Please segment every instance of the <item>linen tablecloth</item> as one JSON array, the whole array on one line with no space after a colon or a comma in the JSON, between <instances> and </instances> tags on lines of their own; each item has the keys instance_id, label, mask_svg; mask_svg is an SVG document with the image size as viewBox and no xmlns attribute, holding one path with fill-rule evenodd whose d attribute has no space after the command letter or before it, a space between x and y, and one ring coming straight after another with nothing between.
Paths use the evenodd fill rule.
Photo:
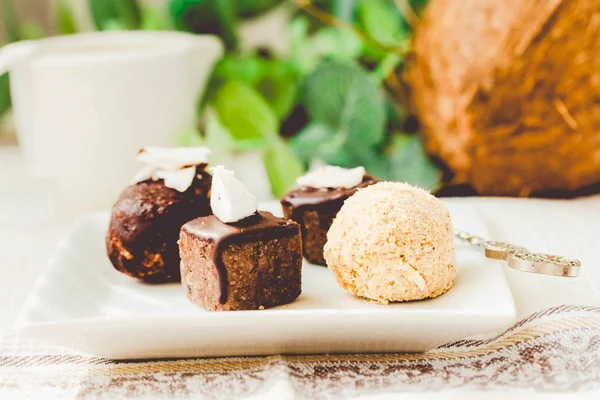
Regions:
<instances>
[{"instance_id":1,"label":"linen tablecloth","mask_svg":"<svg viewBox=\"0 0 600 400\"><path fill-rule=\"evenodd\" d=\"M577 279L563 279L523 273L506 268L505 272L517 304L520 322L501 334L469 338L420 354L382 354L256 357L176 360L113 361L71 351L16 336L8 330L31 286L69 222L53 220L51 205L43 190L27 178L20 155L16 150L0 149L0 237L2 260L0 264L0 293L0 327L5 333L0 336L0 396L23 395L45 397L162 397L227 398L253 396L257 398L341 398L411 392L450 390L489 391L558 391L562 394L600 389L600 255L600 196L568 201L470 198L448 200L466 204L484 219L493 239L510 241L540 252L556 253L581 259L583 263L582 276Z\"/></svg>"}]
</instances>

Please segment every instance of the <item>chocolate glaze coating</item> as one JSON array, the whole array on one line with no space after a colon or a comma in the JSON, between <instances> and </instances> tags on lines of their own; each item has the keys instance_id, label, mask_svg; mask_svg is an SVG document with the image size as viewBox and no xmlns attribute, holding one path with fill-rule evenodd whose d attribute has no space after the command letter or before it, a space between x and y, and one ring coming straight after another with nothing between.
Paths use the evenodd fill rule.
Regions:
<instances>
[{"instance_id":1,"label":"chocolate glaze coating","mask_svg":"<svg viewBox=\"0 0 600 400\"><path fill-rule=\"evenodd\" d=\"M209 201L210 195L211 177L205 170L206 165L199 165L196 170L197 174L191 186L183 193L165 186L163 180L148 180L129 186L121 195L113 207L110 223L106 239L107 254L114 267L123 273L149 283L160 283L180 281L180 261L177 241L181 226L192 219L211 214Z\"/></svg>"},{"instance_id":2,"label":"chocolate glaze coating","mask_svg":"<svg viewBox=\"0 0 600 400\"><path fill-rule=\"evenodd\" d=\"M302 187L285 194L280 201L282 206L285 217L293 220L301 225L303 245L303 255L309 262L319 265L327 265L323 256L323 250L326 240L326 235L335 217L345 201L359 189L374 184L378 180L366 174L361 183L353 188L322 188Z\"/></svg>"}]
</instances>

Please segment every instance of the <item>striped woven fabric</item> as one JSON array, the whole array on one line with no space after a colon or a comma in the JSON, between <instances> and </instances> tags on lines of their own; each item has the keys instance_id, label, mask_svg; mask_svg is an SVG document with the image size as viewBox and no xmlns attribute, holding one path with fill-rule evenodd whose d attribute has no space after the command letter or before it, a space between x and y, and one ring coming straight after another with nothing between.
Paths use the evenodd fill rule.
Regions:
<instances>
[{"instance_id":1,"label":"striped woven fabric","mask_svg":"<svg viewBox=\"0 0 600 400\"><path fill-rule=\"evenodd\" d=\"M339 398L382 392L439 390L452 388L479 389L507 389L524 388L542 391L582 391L600 388L600 307L566 306L548 308L529 316L501 334L492 338L463 340L447 344L425 353L415 354L376 354L226 358L171 360L117 361L65 352L61 348L41 347L13 336L4 336L0 342L0 397L25 391L34 396L72 395L83 398L126 396L168 396L202 398L231 398L264 394L277 387L278 392L317 398Z\"/></svg>"}]
</instances>

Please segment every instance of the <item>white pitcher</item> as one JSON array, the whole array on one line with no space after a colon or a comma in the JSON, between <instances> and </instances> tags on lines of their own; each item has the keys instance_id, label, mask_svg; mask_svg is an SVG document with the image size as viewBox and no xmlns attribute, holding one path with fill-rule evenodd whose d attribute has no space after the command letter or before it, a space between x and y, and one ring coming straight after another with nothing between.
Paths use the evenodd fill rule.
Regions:
<instances>
[{"instance_id":1,"label":"white pitcher","mask_svg":"<svg viewBox=\"0 0 600 400\"><path fill-rule=\"evenodd\" d=\"M12 100L19 143L34 177L47 179L57 195L58 204L66 205L71 213L108 208L129 182L138 167L134 157L140 147L154 145L172 145L177 133L194 123L197 103L213 65L222 54L222 45L216 36L168 32L127 31L123 32L96 32L14 43L0 49L0 74L10 70Z\"/></svg>"}]
</instances>

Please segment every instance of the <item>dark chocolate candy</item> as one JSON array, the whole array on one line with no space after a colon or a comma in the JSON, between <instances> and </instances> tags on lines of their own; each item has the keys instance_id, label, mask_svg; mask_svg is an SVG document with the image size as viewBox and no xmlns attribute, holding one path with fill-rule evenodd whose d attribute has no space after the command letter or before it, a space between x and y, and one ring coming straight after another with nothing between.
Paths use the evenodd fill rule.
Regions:
<instances>
[{"instance_id":1,"label":"dark chocolate candy","mask_svg":"<svg viewBox=\"0 0 600 400\"><path fill-rule=\"evenodd\" d=\"M196 170L197 174L191 186L184 192L166 187L163 180L146 180L129 186L121 195L113 207L110 223L106 239L107 254L114 267L123 273L150 283L162 283L180 280L179 255L177 242L181 226L192 219L210 214L211 212L209 201L211 177L205 170L206 165L199 165Z\"/></svg>"},{"instance_id":2,"label":"dark chocolate candy","mask_svg":"<svg viewBox=\"0 0 600 400\"><path fill-rule=\"evenodd\" d=\"M333 220L341 208L345 200L354 194L358 189L366 187L377 182L372 176L365 175L361 183L353 188L322 188L302 187L292 191L283 196L281 203L285 217L293 220L300 224L302 229L303 249L304 256L309 262L320 265L326 265L323 255L323 247L326 241L326 234L330 227Z\"/></svg>"},{"instance_id":3,"label":"dark chocolate candy","mask_svg":"<svg viewBox=\"0 0 600 400\"><path fill-rule=\"evenodd\" d=\"M183 225L182 231L201 240L214 243L214 249L211 256L212 262L217 269L219 279L220 293L219 300L220 304L225 304L228 297L228 287L227 270L222 260L222 253L226 247L230 245L257 242L262 242L278 238L283 238L297 235L299 231L298 223L273 216L270 212L258 211L257 213L236 223L226 224L213 215L198 218Z\"/></svg>"}]
</instances>

